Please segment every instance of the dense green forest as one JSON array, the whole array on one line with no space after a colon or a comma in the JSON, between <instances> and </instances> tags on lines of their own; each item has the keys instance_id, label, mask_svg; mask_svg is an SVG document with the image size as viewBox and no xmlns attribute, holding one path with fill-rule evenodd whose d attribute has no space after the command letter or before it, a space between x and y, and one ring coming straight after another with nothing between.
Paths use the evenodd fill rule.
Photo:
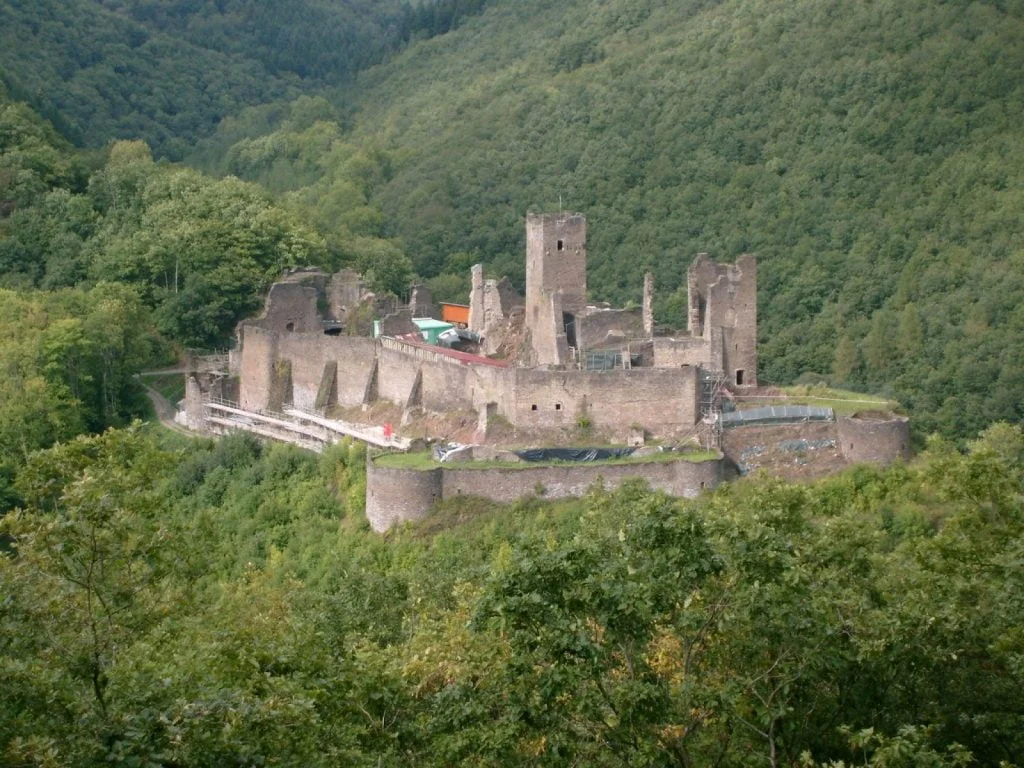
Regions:
<instances>
[{"instance_id":1,"label":"dense green forest","mask_svg":"<svg viewBox=\"0 0 1024 768\"><path fill-rule=\"evenodd\" d=\"M416 765L935 767L1012 765L1024 752L1024 432L1024 134L1024 2L682 0L449 0L412 4L358 0L0 0L0 703L0 763L13 766ZM661 321L684 325L684 269L695 252L759 254L762 378L779 383L818 378L898 397L929 442L917 461L882 471L861 466L809 486L752 477L690 502L632 487L557 504L531 496L502 509L470 498L442 504L424 524L375 536L364 523L365 451L347 443L318 456L249 439L188 440L136 421L148 409L134 373L170 362L183 347L222 347L283 268L356 266L377 290L402 290L417 273L444 299L463 298L472 262L522 283L524 213L563 205L589 216L591 297L621 303L638 300L643 270L655 271Z\"/></svg>"},{"instance_id":2,"label":"dense green forest","mask_svg":"<svg viewBox=\"0 0 1024 768\"><path fill-rule=\"evenodd\" d=\"M318 92L349 77L409 41L444 33L483 8L485 0L429 0L412 5L401 0L277 0L272 3L247 0L5 0L0 3L0 78L17 97L26 101L57 124L69 139L88 146L101 146L112 138L145 139L158 156L179 160L195 140L210 133L220 120L245 106L292 98L301 93Z\"/></svg>"},{"instance_id":3,"label":"dense green forest","mask_svg":"<svg viewBox=\"0 0 1024 768\"><path fill-rule=\"evenodd\" d=\"M10 101L0 92L0 197L9 209L0 221L0 286L18 289L88 288L105 282L133 287L152 313L155 326L165 338L186 346L205 348L228 345L236 321L258 309L268 286L285 268L298 265L338 266L350 262L390 283L386 287L404 287L411 269L397 247L376 235L382 228L379 213L369 207L356 185L344 201L332 200L336 225L326 237L316 228L317 213L279 205L260 187L231 177L217 180L183 167L155 162L144 142L119 141L87 160L77 154L27 107ZM351 177L358 179L361 158L353 152ZM309 101L309 114L316 114L316 100L299 100L293 112Z\"/></svg>"},{"instance_id":4,"label":"dense green forest","mask_svg":"<svg viewBox=\"0 0 1024 768\"><path fill-rule=\"evenodd\" d=\"M963 455L939 440L914 467L859 468L812 486L793 486L762 478L726 487L699 501L683 502L635 486L558 505L528 498L503 510L466 498L444 505L428 525L382 537L368 532L362 515L363 451L343 444L318 458L288 446L261 446L246 435L176 447L141 426L77 440L32 456L17 482L25 506L2 523L17 542L17 557L0 557L0 754L7 765L304 765L882 766L897 768L1009 764L1024 753L1024 589L1022 559L1024 436L1019 428L996 424Z\"/></svg>"}]
</instances>

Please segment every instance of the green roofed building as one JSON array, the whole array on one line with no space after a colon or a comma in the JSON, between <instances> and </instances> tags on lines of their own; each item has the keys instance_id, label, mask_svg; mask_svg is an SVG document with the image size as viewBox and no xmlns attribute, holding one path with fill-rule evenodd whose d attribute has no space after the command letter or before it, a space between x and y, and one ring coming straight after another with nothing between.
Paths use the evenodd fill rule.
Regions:
<instances>
[{"instance_id":1,"label":"green roofed building","mask_svg":"<svg viewBox=\"0 0 1024 768\"><path fill-rule=\"evenodd\" d=\"M431 344L438 345L440 336L445 332L453 329L454 325L451 323L431 318L413 318L413 322L417 327L421 333L425 341Z\"/></svg>"}]
</instances>

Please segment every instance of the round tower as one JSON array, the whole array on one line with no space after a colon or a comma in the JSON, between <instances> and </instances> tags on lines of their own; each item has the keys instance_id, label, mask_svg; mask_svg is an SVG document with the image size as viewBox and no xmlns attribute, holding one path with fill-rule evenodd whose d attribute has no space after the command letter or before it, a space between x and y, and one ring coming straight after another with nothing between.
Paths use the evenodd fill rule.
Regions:
<instances>
[{"instance_id":1,"label":"round tower","mask_svg":"<svg viewBox=\"0 0 1024 768\"><path fill-rule=\"evenodd\" d=\"M421 520L426 516L430 508L442 495L443 473L441 468L423 470L394 468L379 466L373 457L367 457L366 516L374 531L382 532L401 522Z\"/></svg>"},{"instance_id":2,"label":"round tower","mask_svg":"<svg viewBox=\"0 0 1024 768\"><path fill-rule=\"evenodd\" d=\"M837 433L842 454L850 463L862 463L866 462L887 465L898 459L908 459L911 455L909 418L884 411L860 411L848 417L839 419L837 425Z\"/></svg>"}]
</instances>

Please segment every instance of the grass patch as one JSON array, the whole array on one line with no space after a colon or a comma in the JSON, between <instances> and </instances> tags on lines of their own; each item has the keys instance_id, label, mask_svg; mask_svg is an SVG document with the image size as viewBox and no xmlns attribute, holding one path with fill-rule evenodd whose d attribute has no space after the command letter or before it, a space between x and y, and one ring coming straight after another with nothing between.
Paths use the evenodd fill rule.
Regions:
<instances>
[{"instance_id":1,"label":"grass patch","mask_svg":"<svg viewBox=\"0 0 1024 768\"><path fill-rule=\"evenodd\" d=\"M598 466L628 464L663 463L680 460L699 462L711 460L718 458L718 453L713 451L696 451L683 453L669 452L660 452L655 454L599 460L591 462L578 462L557 460L541 462L519 462L495 460L441 463L434 460L431 452L399 453L382 454L375 459L379 466L395 469L410 469L424 471L444 467L470 470L501 469L527 470L532 468L556 466Z\"/></svg>"},{"instance_id":2,"label":"grass patch","mask_svg":"<svg viewBox=\"0 0 1024 768\"><path fill-rule=\"evenodd\" d=\"M744 410L775 405L803 405L832 408L838 416L847 416L859 411L868 410L892 411L898 409L898 403L883 397L845 390L835 389L823 386L794 385L778 388L785 394L778 397L762 397L756 398L740 396L736 398L737 409Z\"/></svg>"}]
</instances>

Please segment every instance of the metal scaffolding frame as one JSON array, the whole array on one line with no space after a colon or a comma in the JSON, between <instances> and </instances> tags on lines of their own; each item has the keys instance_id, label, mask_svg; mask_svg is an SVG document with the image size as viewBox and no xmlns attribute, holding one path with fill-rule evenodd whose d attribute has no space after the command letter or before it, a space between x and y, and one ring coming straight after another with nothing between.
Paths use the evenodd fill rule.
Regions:
<instances>
[{"instance_id":1,"label":"metal scaffolding frame","mask_svg":"<svg viewBox=\"0 0 1024 768\"><path fill-rule=\"evenodd\" d=\"M701 422L703 426L701 433L702 446L707 450L720 450L722 442L722 414L721 397L725 382L725 374L721 371L711 371L701 368L700 373L700 391L699 402Z\"/></svg>"}]
</instances>

